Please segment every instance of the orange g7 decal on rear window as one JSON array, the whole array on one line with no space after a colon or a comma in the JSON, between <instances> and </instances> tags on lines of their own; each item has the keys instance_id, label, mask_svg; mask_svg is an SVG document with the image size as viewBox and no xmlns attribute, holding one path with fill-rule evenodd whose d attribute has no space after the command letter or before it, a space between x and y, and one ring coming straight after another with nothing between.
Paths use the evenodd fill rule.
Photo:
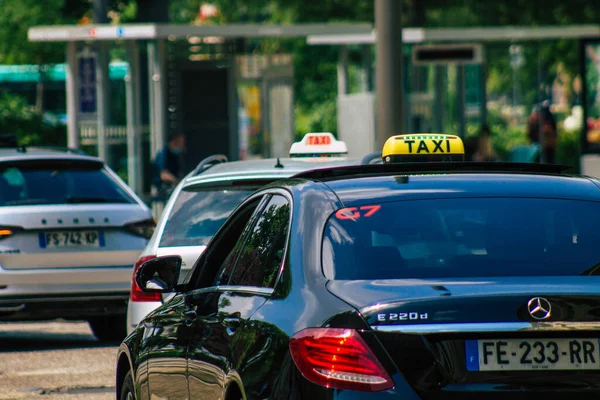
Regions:
<instances>
[{"instance_id":1,"label":"orange g7 decal on rear window","mask_svg":"<svg viewBox=\"0 0 600 400\"><path fill-rule=\"evenodd\" d=\"M367 205L369 206L353 207L349 207L338 210L335 214L336 218L343 220L347 220L351 219L353 220L358 219L362 217L370 217L378 211L381 207L381 205Z\"/></svg>"}]
</instances>

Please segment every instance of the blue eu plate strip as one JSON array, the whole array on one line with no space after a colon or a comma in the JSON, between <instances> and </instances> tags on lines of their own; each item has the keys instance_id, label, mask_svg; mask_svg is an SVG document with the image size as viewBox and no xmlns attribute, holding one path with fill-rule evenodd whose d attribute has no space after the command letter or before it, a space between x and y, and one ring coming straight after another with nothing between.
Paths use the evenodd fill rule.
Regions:
<instances>
[{"instance_id":1,"label":"blue eu plate strip","mask_svg":"<svg viewBox=\"0 0 600 400\"><path fill-rule=\"evenodd\" d=\"M99 246L101 247L105 247L105 241L104 232L100 231L99 232Z\"/></svg>"},{"instance_id":2,"label":"blue eu plate strip","mask_svg":"<svg viewBox=\"0 0 600 400\"><path fill-rule=\"evenodd\" d=\"M46 248L47 244L46 241L46 237L45 233L41 232L38 233L39 244L40 248Z\"/></svg>"},{"instance_id":3,"label":"blue eu plate strip","mask_svg":"<svg viewBox=\"0 0 600 400\"><path fill-rule=\"evenodd\" d=\"M478 344L478 340L467 340L465 342L466 364L466 369L469 371L479 371L479 365Z\"/></svg>"}]
</instances>

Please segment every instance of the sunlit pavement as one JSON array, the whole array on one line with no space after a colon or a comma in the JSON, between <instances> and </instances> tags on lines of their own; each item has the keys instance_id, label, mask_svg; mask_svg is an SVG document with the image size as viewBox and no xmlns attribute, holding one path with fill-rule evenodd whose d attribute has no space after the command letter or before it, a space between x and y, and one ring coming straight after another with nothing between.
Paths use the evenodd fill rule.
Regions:
<instances>
[{"instance_id":1,"label":"sunlit pavement","mask_svg":"<svg viewBox=\"0 0 600 400\"><path fill-rule=\"evenodd\" d=\"M115 388L114 390L116 346L104 346L96 340L85 322L51 322L47 323L0 323L0 400L6 399L91 400L115 399Z\"/></svg>"}]
</instances>

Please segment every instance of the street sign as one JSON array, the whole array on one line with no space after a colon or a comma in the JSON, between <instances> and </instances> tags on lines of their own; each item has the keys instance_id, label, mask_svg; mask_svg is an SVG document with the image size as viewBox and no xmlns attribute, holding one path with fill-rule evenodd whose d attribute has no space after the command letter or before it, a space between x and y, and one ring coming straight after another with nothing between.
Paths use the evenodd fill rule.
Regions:
<instances>
[{"instance_id":1,"label":"street sign","mask_svg":"<svg viewBox=\"0 0 600 400\"><path fill-rule=\"evenodd\" d=\"M101 40L124 40L153 39L157 37L157 27L152 24L130 24L117 26L111 25L88 25L66 26L53 26L33 27L28 30L28 39L31 41L78 41Z\"/></svg>"},{"instance_id":2,"label":"street sign","mask_svg":"<svg viewBox=\"0 0 600 400\"><path fill-rule=\"evenodd\" d=\"M78 54L78 68L79 98L80 102L78 111L82 114L92 114L96 112L96 105L97 101L96 90L96 54L87 51Z\"/></svg>"},{"instance_id":3,"label":"street sign","mask_svg":"<svg viewBox=\"0 0 600 400\"><path fill-rule=\"evenodd\" d=\"M509 48L510 61L512 69L517 69L524 65L525 61L525 59L523 53L523 46L517 45L511 45Z\"/></svg>"}]
</instances>

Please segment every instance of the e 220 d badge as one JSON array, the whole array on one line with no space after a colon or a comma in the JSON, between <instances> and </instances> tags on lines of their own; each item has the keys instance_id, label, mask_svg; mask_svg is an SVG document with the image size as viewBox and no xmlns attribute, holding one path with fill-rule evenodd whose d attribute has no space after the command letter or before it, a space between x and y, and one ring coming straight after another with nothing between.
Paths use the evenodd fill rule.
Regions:
<instances>
[{"instance_id":1,"label":"e 220 d badge","mask_svg":"<svg viewBox=\"0 0 600 400\"><path fill-rule=\"evenodd\" d=\"M398 313L389 313L377 314L377 322L403 321L428 320L428 313L408 312L400 312Z\"/></svg>"}]
</instances>

